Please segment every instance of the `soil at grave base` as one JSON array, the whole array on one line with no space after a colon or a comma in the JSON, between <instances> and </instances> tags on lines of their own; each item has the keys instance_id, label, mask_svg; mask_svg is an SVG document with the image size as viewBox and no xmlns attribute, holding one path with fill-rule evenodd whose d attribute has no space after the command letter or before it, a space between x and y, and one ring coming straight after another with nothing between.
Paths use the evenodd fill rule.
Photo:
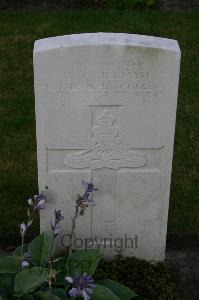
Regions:
<instances>
[{"instance_id":1,"label":"soil at grave base","mask_svg":"<svg viewBox=\"0 0 199 300\"><path fill-rule=\"evenodd\" d=\"M34 0L0 0L0 9L3 10L16 10L25 9L29 10L34 9L44 10L45 9L54 10L58 10L81 9L91 8L98 9L102 9L106 8L102 5L100 6L94 5L86 5L84 1L82 2L81 0L77 1L72 0L66 1L68 0ZM154 7L154 9L161 10L182 10L186 9L191 10L199 9L199 1L197 0L156 0L157 2Z\"/></svg>"},{"instance_id":2,"label":"soil at grave base","mask_svg":"<svg viewBox=\"0 0 199 300\"><path fill-rule=\"evenodd\" d=\"M148 261L137 259L134 257L125 257L119 256L111 261L101 261L97 269L95 276L96 280L104 278L108 278L119 282L127 286L139 296L134 299L145 300L158 300L162 299L173 300L182 300L175 284L172 277L172 273L169 269L166 263L162 262L158 262L157 264L148 262Z\"/></svg>"}]
</instances>

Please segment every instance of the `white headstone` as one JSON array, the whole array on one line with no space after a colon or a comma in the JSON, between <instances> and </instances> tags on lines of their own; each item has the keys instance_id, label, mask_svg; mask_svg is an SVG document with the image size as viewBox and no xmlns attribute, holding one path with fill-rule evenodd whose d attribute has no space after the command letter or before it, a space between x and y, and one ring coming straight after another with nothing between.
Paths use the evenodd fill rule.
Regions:
<instances>
[{"instance_id":1,"label":"white headstone","mask_svg":"<svg viewBox=\"0 0 199 300\"><path fill-rule=\"evenodd\" d=\"M41 213L41 230L47 230L55 208L62 209L65 216L62 234L69 233L71 226L71 218L74 212L74 204L81 185L81 180L92 181L99 190L94 196L96 207L87 209L85 216L79 218L76 236L76 247L85 246L85 238L94 238L97 245L101 244L101 250L111 255L118 253L125 255L132 255L142 258L159 260L164 259L167 227L175 123L180 61L180 51L177 41L169 39L120 33L87 33L49 38L36 41L34 51L34 80L36 104L37 144L39 185L41 191L48 185L48 208Z\"/></svg>"}]
</instances>

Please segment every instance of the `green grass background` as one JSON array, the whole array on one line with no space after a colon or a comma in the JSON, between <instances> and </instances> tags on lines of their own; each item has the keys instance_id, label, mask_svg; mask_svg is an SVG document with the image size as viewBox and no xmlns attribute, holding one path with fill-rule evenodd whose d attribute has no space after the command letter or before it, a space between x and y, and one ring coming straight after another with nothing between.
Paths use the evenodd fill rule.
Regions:
<instances>
[{"instance_id":1,"label":"green grass background","mask_svg":"<svg viewBox=\"0 0 199 300\"><path fill-rule=\"evenodd\" d=\"M199 231L199 96L198 89L199 85L198 74L199 65L198 61L199 49L198 42L199 12L166 12L148 11L144 12L124 11L96 11L54 12L50 11L36 12L7 12L0 12L0 247L18 243L20 236L18 226L24 219L26 211L26 199L32 194L37 193L37 171L34 103L32 55L34 40L51 36L76 33L105 31L110 32L124 32L160 36L178 40L182 53L182 57L176 131L173 168L170 203L168 231L174 233L194 233ZM38 221L29 236L29 237L38 230Z\"/></svg>"}]
</instances>

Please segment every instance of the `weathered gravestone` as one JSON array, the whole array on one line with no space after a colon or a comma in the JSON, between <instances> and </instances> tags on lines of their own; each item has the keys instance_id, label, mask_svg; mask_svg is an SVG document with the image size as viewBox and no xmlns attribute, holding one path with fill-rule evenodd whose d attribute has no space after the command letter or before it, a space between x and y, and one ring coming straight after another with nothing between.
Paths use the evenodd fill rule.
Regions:
<instances>
[{"instance_id":1,"label":"weathered gravestone","mask_svg":"<svg viewBox=\"0 0 199 300\"><path fill-rule=\"evenodd\" d=\"M76 237L76 247L88 246L88 238L94 238L89 241L89 248L95 240L95 247L99 247L110 255L120 252L124 255L134 255L141 258L160 260L164 258L166 237L174 135L180 60L180 51L177 41L168 39L119 33L87 33L49 38L36 41L34 51L34 64L37 134L38 171L40 191L48 185L48 207L41 215L41 230L47 230L55 208L62 209L65 216L62 234L70 232L71 223L76 195L80 191L81 179L93 182L99 190L94 196L97 206L88 209L85 215L79 219Z\"/></svg>"}]
</instances>

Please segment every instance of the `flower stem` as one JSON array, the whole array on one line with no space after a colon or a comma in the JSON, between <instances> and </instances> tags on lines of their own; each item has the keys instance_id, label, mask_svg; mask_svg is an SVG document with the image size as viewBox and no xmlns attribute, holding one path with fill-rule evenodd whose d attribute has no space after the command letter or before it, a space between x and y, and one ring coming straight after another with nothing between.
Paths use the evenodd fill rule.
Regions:
<instances>
[{"instance_id":1,"label":"flower stem","mask_svg":"<svg viewBox=\"0 0 199 300\"><path fill-rule=\"evenodd\" d=\"M52 280L51 276L52 268L52 263L53 262L49 261L49 278L48 279L49 291L51 294L52 286Z\"/></svg>"},{"instance_id":2,"label":"flower stem","mask_svg":"<svg viewBox=\"0 0 199 300\"><path fill-rule=\"evenodd\" d=\"M50 251L50 261L52 258L53 250L55 246L55 237L53 233L53 238Z\"/></svg>"},{"instance_id":3,"label":"flower stem","mask_svg":"<svg viewBox=\"0 0 199 300\"><path fill-rule=\"evenodd\" d=\"M27 222L27 226L25 230L21 235L22 239L21 246L21 260L23 258L24 252L24 247L25 235L30 225L29 224L32 219L32 222L34 218L34 214L31 214L28 219Z\"/></svg>"},{"instance_id":4,"label":"flower stem","mask_svg":"<svg viewBox=\"0 0 199 300\"><path fill-rule=\"evenodd\" d=\"M75 213L73 218L72 219L72 224L71 233L69 235L70 242L69 245L69 250L68 248L69 254L68 252L69 256L72 252L72 239L75 237L76 223L77 225L76 221L78 217L79 213L78 209L78 205L76 205L75 209Z\"/></svg>"},{"instance_id":5,"label":"flower stem","mask_svg":"<svg viewBox=\"0 0 199 300\"><path fill-rule=\"evenodd\" d=\"M24 246L24 244L25 232L22 236L21 250L21 260L23 258Z\"/></svg>"}]
</instances>

